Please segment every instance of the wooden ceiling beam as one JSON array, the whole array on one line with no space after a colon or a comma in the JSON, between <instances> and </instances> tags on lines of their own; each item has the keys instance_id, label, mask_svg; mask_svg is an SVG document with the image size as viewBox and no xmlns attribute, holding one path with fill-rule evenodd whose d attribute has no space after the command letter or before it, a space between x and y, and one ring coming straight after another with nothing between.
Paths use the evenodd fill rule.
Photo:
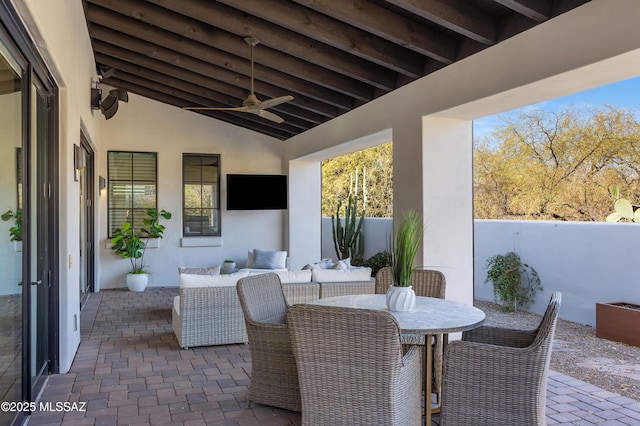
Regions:
<instances>
[{"instance_id":1,"label":"wooden ceiling beam","mask_svg":"<svg viewBox=\"0 0 640 426\"><path fill-rule=\"evenodd\" d=\"M129 71L125 70L126 66L119 68L114 77L131 82L140 86L154 89L157 83L166 87L170 87L195 96L203 100L192 106L231 107L236 107L241 105L237 99L222 94L185 81L178 80L165 75L148 70L141 67L132 66ZM290 116L283 110L274 106L268 111L276 112L283 117L288 125L296 127L304 131L316 125L316 124Z\"/></svg>"},{"instance_id":2,"label":"wooden ceiling beam","mask_svg":"<svg viewBox=\"0 0 640 426\"><path fill-rule=\"evenodd\" d=\"M250 84L250 78L213 64L188 56L179 53L120 33L114 34L108 30L94 25L92 29L93 40L124 47L125 50L132 51L146 57L164 62L199 74L211 79L215 79L244 88L248 91ZM280 74L273 80L273 84L255 80L255 89L257 93L265 94L269 97L281 96L288 93L281 87L290 87L294 93L301 93L312 99L305 104L310 106L311 100L315 100L317 111L324 110L330 115L334 116L337 114L335 106L330 104L332 100L330 93L305 84L300 84L292 78L287 78L286 74Z\"/></svg>"},{"instance_id":3,"label":"wooden ceiling beam","mask_svg":"<svg viewBox=\"0 0 640 426\"><path fill-rule=\"evenodd\" d=\"M458 0L386 0L388 2L409 11L414 14L465 36L485 45L492 45L496 43L497 25L492 16L466 2Z\"/></svg>"},{"instance_id":4,"label":"wooden ceiling beam","mask_svg":"<svg viewBox=\"0 0 640 426\"><path fill-rule=\"evenodd\" d=\"M224 111L205 111L205 115L240 126L273 136L281 139L285 139L297 133L296 131L287 130L285 127L251 114L235 113ZM187 94L180 93L174 89L165 87L159 85L155 88L144 87L120 78L113 77L103 80L105 84L117 87L123 88L130 92L181 108L188 105L184 102ZM197 103L194 99L193 103Z\"/></svg>"},{"instance_id":5,"label":"wooden ceiling beam","mask_svg":"<svg viewBox=\"0 0 640 426\"><path fill-rule=\"evenodd\" d=\"M178 66L131 51L94 38L93 47L96 54L100 54L151 69L178 79L182 79L244 100L250 90L237 86L241 83L243 87L249 87L249 79L244 77L240 78L236 73L223 69L219 69L215 72L216 78L212 79L210 74L197 73L194 69ZM319 122L325 121L322 117L332 118L339 114L339 110L334 107L298 94L294 93L294 100L288 103L308 112L304 115L308 115ZM257 94L267 97L278 96L281 90L265 83L256 84Z\"/></svg>"},{"instance_id":6,"label":"wooden ceiling beam","mask_svg":"<svg viewBox=\"0 0 640 426\"><path fill-rule=\"evenodd\" d=\"M224 57L228 68L232 67L239 70L249 70L250 48L242 38L193 19L168 11L160 7L142 2L124 1L88 0L90 3L87 8L86 14L89 21L98 22L112 29L132 35L152 43L167 47L179 45L193 56L200 59L220 57L222 51L232 54ZM371 86L314 64L289 56L265 46L259 46L254 51L254 57L258 68L263 64L279 64L279 69L287 69L287 73L301 79L358 99L370 100L372 91ZM194 42L189 43L185 38Z\"/></svg>"},{"instance_id":7,"label":"wooden ceiling beam","mask_svg":"<svg viewBox=\"0 0 640 426\"><path fill-rule=\"evenodd\" d=\"M221 3L250 14L331 46L415 79L421 77L425 59L423 56L407 49L398 48L398 45L341 22L308 8L294 4L290 1L276 0L261 0L257 2L242 0L217 0Z\"/></svg>"},{"instance_id":8,"label":"wooden ceiling beam","mask_svg":"<svg viewBox=\"0 0 640 426\"><path fill-rule=\"evenodd\" d=\"M124 43L144 42L152 50L156 48L165 51L173 50L176 57L190 57L201 62L205 62L247 77L248 82L251 74L250 60L195 41L191 41L170 32L97 6L90 6L86 16L91 24L90 35L95 38L99 38L112 44L126 46ZM355 80L346 78L338 74L331 75L323 69L326 79L321 86L300 78L296 78L279 70L256 64L255 80L257 84L261 81L271 84L275 87L285 85L298 92L344 109L352 108L354 98L362 97L366 100L371 100L372 88ZM250 55L250 48L242 39L234 38L234 40L243 45L243 55ZM288 94L282 91L278 95ZM249 84L243 86L248 90Z\"/></svg>"},{"instance_id":9,"label":"wooden ceiling beam","mask_svg":"<svg viewBox=\"0 0 640 426\"><path fill-rule=\"evenodd\" d=\"M356 57L350 54L295 33L214 1L203 2L196 0L146 0L178 13L185 15L242 37L253 36L260 40L264 45L298 58L336 72L381 89L388 91L395 89L396 73L380 66ZM119 0L100 0L114 2Z\"/></svg>"},{"instance_id":10,"label":"wooden ceiling beam","mask_svg":"<svg viewBox=\"0 0 640 426\"><path fill-rule=\"evenodd\" d=\"M206 93L209 91L230 96L235 99L236 104L240 104L240 100L247 96L248 92L231 85L207 78L198 74L157 61L142 57L136 61L134 52L128 57L133 60L122 60L101 52L102 50L98 48L95 55L97 63L110 66L116 69L116 76L120 70L130 74L139 75L152 80L158 77L156 75L176 81L184 81L199 87L201 96L207 97ZM320 124L325 121L327 117L294 105L292 101L278 106L279 110L292 117L296 117L306 121L312 125ZM114 46L114 49L109 49L107 45L107 50L118 50L118 56L122 57L122 49Z\"/></svg>"},{"instance_id":11,"label":"wooden ceiling beam","mask_svg":"<svg viewBox=\"0 0 640 426\"><path fill-rule=\"evenodd\" d=\"M339 20L345 23L359 28L441 62L451 65L456 59L456 44L453 39L433 29L422 26L411 20L375 4L360 0L292 0L297 3Z\"/></svg>"},{"instance_id":12,"label":"wooden ceiling beam","mask_svg":"<svg viewBox=\"0 0 640 426\"><path fill-rule=\"evenodd\" d=\"M547 20L551 17L552 9L552 2L549 0L493 0L498 3L524 16L537 22L543 22Z\"/></svg>"}]
</instances>

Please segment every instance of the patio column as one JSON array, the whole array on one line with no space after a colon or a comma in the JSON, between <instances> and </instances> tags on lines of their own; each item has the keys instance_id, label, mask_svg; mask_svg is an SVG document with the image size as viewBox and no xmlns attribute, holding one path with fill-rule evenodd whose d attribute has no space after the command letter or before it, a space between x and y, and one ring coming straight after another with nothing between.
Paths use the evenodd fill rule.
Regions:
<instances>
[{"instance_id":1,"label":"patio column","mask_svg":"<svg viewBox=\"0 0 640 426\"><path fill-rule=\"evenodd\" d=\"M423 265L439 270L444 273L447 281L445 298L466 303L473 303L474 284L473 269L473 146L472 121L456 119L432 117L422 117L422 128L422 210L426 223L425 241L423 245Z\"/></svg>"},{"instance_id":2,"label":"patio column","mask_svg":"<svg viewBox=\"0 0 640 426\"><path fill-rule=\"evenodd\" d=\"M314 161L294 160L289 162L289 194L288 211L289 217L288 236L289 270L298 270L308 263L318 261L321 257L321 161Z\"/></svg>"}]
</instances>

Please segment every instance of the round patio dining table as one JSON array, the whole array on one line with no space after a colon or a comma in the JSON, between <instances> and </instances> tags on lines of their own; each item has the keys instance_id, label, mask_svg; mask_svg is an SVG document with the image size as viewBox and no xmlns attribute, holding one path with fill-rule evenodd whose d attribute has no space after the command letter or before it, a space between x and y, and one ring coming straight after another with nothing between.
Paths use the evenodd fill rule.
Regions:
<instances>
[{"instance_id":1,"label":"round patio dining table","mask_svg":"<svg viewBox=\"0 0 640 426\"><path fill-rule=\"evenodd\" d=\"M386 294L364 294L362 295L347 295L315 300L310 304L352 308L382 310L390 312L398 322L402 334L421 334L425 336L425 342L431 342L434 335L443 334L444 343L446 347L448 333L459 332L473 329L481 325L485 319L485 312L471 305L444 299L417 296L415 306L411 311L405 312L389 311L386 302ZM432 413L431 392L426 390L430 388L432 381L432 344L425 344L425 414L426 418L430 421Z\"/></svg>"}]
</instances>

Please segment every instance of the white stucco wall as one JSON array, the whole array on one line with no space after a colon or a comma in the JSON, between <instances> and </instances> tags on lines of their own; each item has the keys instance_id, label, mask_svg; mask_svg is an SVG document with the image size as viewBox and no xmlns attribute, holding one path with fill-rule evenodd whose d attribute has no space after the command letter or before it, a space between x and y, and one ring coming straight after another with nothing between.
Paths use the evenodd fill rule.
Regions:
<instances>
[{"instance_id":1,"label":"white stucco wall","mask_svg":"<svg viewBox=\"0 0 640 426\"><path fill-rule=\"evenodd\" d=\"M107 178L107 150L157 152L158 198L158 208L170 211L173 215L172 220L162 222L167 228L158 248L149 248L144 258L151 272L149 286L178 286L178 266L210 266L222 264L225 259L234 259L240 267L247 261L247 251L255 248L287 250L284 234L286 214L284 210L226 211L226 174L283 174L283 146L282 141L217 120L130 94L128 103L120 103L117 114L102 125L103 136L98 167L99 175ZM182 233L182 153L221 154L221 207L222 245L207 247L183 247L181 243ZM104 190L99 203L101 231L99 238L101 271L99 280L101 289L125 287L124 278L130 267L129 261L113 254L107 236L107 196ZM191 241L200 239L192 236Z\"/></svg>"},{"instance_id":2,"label":"white stucco wall","mask_svg":"<svg viewBox=\"0 0 640 426\"><path fill-rule=\"evenodd\" d=\"M486 277L486 259L494 255L514 251L519 254L523 262L532 265L539 274L544 291L539 294L531 310L542 314L545 308L553 291L561 291L563 295L560 317L580 323L595 325L595 304L599 302L610 302L623 301L640 303L640 286L638 282L636 265L640 254L640 246L637 242L640 235L640 228L637 224L621 223L612 224L606 223L525 221L492 221L478 220L475 224L475 285L476 297L483 300L493 300L492 284L484 284Z\"/></svg>"},{"instance_id":3,"label":"white stucco wall","mask_svg":"<svg viewBox=\"0 0 640 426\"><path fill-rule=\"evenodd\" d=\"M382 251L389 250L388 243L392 232L393 220L386 218L366 218L361 232L365 235L365 242L364 255L365 259L369 258L375 254ZM335 261L337 258L333 242L331 219L330 217L322 217L322 243L321 258L330 258Z\"/></svg>"}]
</instances>

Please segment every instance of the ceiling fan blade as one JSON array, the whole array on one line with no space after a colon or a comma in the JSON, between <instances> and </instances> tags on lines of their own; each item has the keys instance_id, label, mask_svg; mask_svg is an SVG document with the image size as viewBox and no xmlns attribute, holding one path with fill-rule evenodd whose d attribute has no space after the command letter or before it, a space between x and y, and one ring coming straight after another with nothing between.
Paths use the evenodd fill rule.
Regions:
<instances>
[{"instance_id":1,"label":"ceiling fan blade","mask_svg":"<svg viewBox=\"0 0 640 426\"><path fill-rule=\"evenodd\" d=\"M283 118L275 114L270 112L263 109L258 110L256 109L253 109L245 111L254 114L274 122L279 124L284 122Z\"/></svg>"},{"instance_id":2,"label":"ceiling fan blade","mask_svg":"<svg viewBox=\"0 0 640 426\"><path fill-rule=\"evenodd\" d=\"M251 113L262 117L279 124L284 122L284 118L265 110L268 108L293 100L293 96L288 95L274 98L263 101L259 101L254 92L254 48L260 41L253 37L246 37L245 42L251 46L251 74L250 78L251 84L250 92L248 96L243 102L243 106L237 107L182 107L187 110L218 111L235 111Z\"/></svg>"},{"instance_id":3,"label":"ceiling fan blade","mask_svg":"<svg viewBox=\"0 0 640 426\"><path fill-rule=\"evenodd\" d=\"M256 106L260 108L261 109L266 109L286 102L290 101L294 99L293 96L287 95L288 96L283 96L262 101Z\"/></svg>"}]
</instances>

